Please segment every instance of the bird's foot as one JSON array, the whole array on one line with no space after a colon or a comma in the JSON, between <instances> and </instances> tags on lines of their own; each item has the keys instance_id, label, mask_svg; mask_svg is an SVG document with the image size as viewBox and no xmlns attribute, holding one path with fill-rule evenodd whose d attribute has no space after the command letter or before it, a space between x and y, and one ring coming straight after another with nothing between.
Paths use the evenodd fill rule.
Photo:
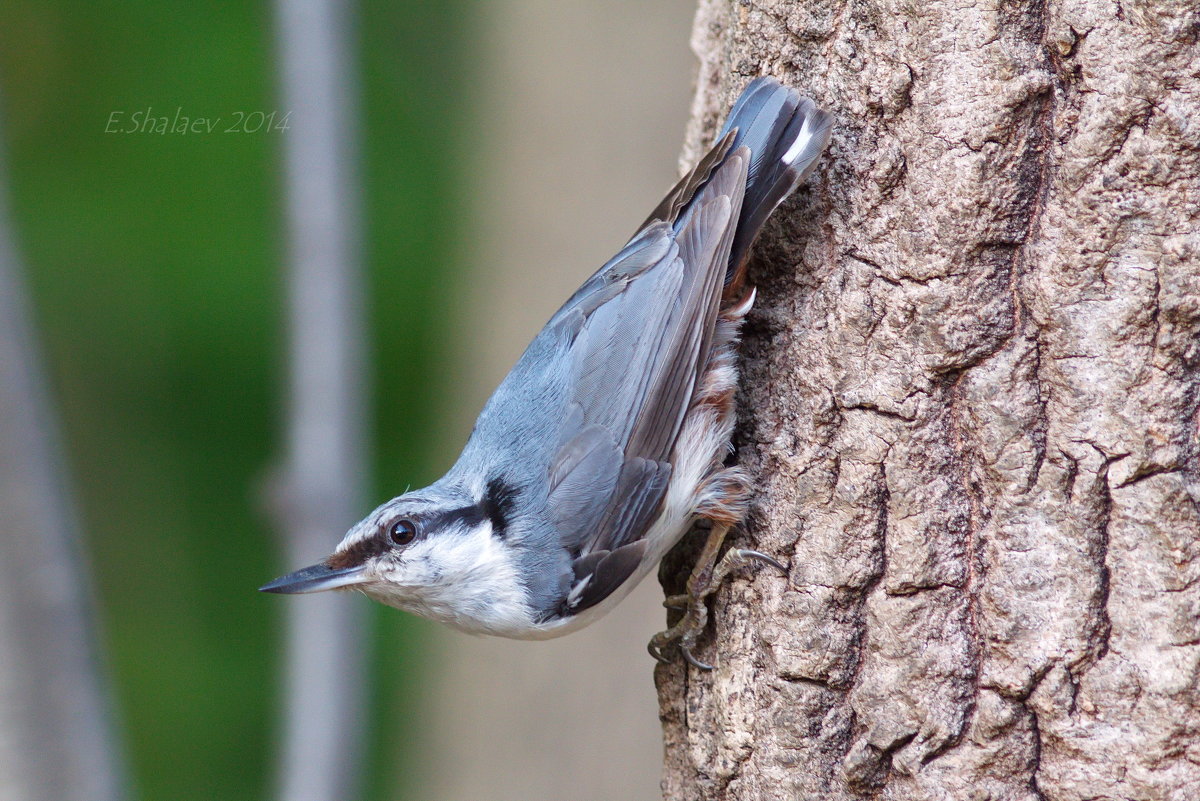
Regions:
<instances>
[{"instance_id":1,"label":"bird's foot","mask_svg":"<svg viewBox=\"0 0 1200 801\"><path fill-rule=\"evenodd\" d=\"M786 573L786 567L777 560L761 552L745 549L733 548L716 564L716 558L728 529L726 526L714 526L687 583L687 593L668 597L664 602L664 607L685 609L683 617L676 625L655 635L648 644L649 653L660 662L669 663L670 659L664 655L664 650L675 643L686 662L699 670L713 670L712 666L700 661L693 655L692 650L707 625L708 617L707 598L716 591L730 571L755 560L766 562Z\"/></svg>"},{"instance_id":2,"label":"bird's foot","mask_svg":"<svg viewBox=\"0 0 1200 801\"><path fill-rule=\"evenodd\" d=\"M648 644L649 653L659 662L670 663L671 659L664 654L664 650L673 644L677 646L685 661L701 670L711 670L712 666L700 661L693 656L692 650L698 638L703 632L707 624L708 614L706 599L710 591L697 598L689 596L674 596L667 600L681 599L686 609L683 618L674 626L655 635Z\"/></svg>"}]
</instances>

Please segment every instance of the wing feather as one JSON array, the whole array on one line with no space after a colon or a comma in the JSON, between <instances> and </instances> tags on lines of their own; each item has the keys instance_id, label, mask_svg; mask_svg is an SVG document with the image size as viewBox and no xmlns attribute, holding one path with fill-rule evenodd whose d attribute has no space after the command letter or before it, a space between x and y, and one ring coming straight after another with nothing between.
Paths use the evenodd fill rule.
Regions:
<instances>
[{"instance_id":1,"label":"wing feather","mask_svg":"<svg viewBox=\"0 0 1200 801\"><path fill-rule=\"evenodd\" d=\"M584 427L560 449L550 471L548 505L552 521L559 532L563 545L570 550L578 549L593 532L593 522L601 516L617 486L619 473L622 467L622 453L609 431L602 426L592 424Z\"/></svg>"}]
</instances>

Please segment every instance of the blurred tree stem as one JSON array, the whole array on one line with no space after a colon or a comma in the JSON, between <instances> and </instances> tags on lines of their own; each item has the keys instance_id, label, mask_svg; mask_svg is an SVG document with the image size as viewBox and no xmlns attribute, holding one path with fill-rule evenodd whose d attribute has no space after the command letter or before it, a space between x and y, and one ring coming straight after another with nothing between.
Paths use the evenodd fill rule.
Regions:
<instances>
[{"instance_id":1,"label":"blurred tree stem","mask_svg":"<svg viewBox=\"0 0 1200 801\"><path fill-rule=\"evenodd\" d=\"M0 157L0 798L27 801L110 801L124 797L124 778L98 655L91 587L81 552L81 533L62 469L56 428L34 337L30 302L24 289L8 212L6 171Z\"/></svg>"},{"instance_id":2,"label":"blurred tree stem","mask_svg":"<svg viewBox=\"0 0 1200 801\"><path fill-rule=\"evenodd\" d=\"M349 67L351 7L335 0L277 0L276 19L284 109L291 114L284 140L289 281L290 366L287 459L276 504L289 569L318 561L361 512L366 472L364 336L359 207L356 173L356 92ZM279 797L288 801L331 801L356 797L363 716L364 610L349 598L328 594L287 600L287 631L285 731L277 778Z\"/></svg>"}]
</instances>

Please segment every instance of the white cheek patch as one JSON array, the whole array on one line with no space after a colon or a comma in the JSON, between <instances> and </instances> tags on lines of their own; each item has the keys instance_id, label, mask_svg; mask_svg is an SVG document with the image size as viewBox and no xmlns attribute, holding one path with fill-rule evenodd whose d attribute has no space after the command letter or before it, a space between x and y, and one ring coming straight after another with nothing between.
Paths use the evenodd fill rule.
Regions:
<instances>
[{"instance_id":1,"label":"white cheek patch","mask_svg":"<svg viewBox=\"0 0 1200 801\"><path fill-rule=\"evenodd\" d=\"M532 626L532 615L514 563L505 545L492 535L490 523L485 521L469 530L443 531L432 538L415 543L399 554L381 556L376 571L376 579L366 591L385 603L471 632L514 635Z\"/></svg>"},{"instance_id":2,"label":"white cheek patch","mask_svg":"<svg viewBox=\"0 0 1200 801\"><path fill-rule=\"evenodd\" d=\"M422 586L440 578L439 572L433 566L432 546L429 541L423 540L400 551L393 551L380 558L379 574L398 586Z\"/></svg>"}]
</instances>

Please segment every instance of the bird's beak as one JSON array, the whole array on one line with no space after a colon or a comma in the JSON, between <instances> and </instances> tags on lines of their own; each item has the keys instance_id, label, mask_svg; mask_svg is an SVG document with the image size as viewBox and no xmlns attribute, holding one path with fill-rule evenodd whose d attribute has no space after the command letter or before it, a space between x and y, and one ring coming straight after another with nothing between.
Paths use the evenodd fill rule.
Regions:
<instances>
[{"instance_id":1,"label":"bird's beak","mask_svg":"<svg viewBox=\"0 0 1200 801\"><path fill-rule=\"evenodd\" d=\"M259 591L286 594L309 593L345 587L364 581L364 566L335 569L322 564L316 564L283 576L259 588Z\"/></svg>"}]
</instances>

